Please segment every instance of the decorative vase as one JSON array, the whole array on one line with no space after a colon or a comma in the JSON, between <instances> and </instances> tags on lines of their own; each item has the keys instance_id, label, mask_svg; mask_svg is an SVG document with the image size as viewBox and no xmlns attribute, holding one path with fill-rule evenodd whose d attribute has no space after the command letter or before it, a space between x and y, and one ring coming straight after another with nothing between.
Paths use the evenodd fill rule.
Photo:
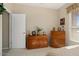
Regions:
<instances>
[{"instance_id":1,"label":"decorative vase","mask_svg":"<svg viewBox=\"0 0 79 59\"><path fill-rule=\"evenodd\" d=\"M36 31L32 31L32 35L35 36L36 35Z\"/></svg>"}]
</instances>

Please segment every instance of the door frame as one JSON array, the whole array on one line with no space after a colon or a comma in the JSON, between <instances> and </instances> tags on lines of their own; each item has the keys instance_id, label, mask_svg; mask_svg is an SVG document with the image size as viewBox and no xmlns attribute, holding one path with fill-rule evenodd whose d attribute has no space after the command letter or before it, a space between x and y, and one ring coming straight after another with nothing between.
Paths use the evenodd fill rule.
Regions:
<instances>
[{"instance_id":1,"label":"door frame","mask_svg":"<svg viewBox=\"0 0 79 59\"><path fill-rule=\"evenodd\" d=\"M8 14L8 47L6 48L1 48L4 49L9 49L9 34L10 36L9 32L10 34L9 30L10 26L9 28L9 19L10 21L9 17L10 13L7 11L5 11L3 12ZM2 16L3 18L3 13Z\"/></svg>"}]
</instances>

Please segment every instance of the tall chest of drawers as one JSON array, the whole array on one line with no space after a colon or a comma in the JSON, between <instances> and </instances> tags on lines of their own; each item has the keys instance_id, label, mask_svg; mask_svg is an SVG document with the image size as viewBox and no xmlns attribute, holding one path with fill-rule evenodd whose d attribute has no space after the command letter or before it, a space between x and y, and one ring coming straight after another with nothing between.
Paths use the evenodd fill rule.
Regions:
<instances>
[{"instance_id":1,"label":"tall chest of drawers","mask_svg":"<svg viewBox=\"0 0 79 59\"><path fill-rule=\"evenodd\" d=\"M65 46L65 31L51 31L51 39L50 43L51 47L53 47L57 48Z\"/></svg>"}]
</instances>

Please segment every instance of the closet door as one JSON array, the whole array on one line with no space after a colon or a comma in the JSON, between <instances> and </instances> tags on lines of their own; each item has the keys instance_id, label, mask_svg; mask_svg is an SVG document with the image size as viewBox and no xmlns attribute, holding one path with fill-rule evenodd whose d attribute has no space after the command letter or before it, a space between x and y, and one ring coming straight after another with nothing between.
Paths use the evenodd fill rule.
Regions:
<instances>
[{"instance_id":1,"label":"closet door","mask_svg":"<svg viewBox=\"0 0 79 59\"><path fill-rule=\"evenodd\" d=\"M25 32L26 34L25 25L26 27L25 23L26 23L25 19L26 21L25 16L26 18L25 14L11 14L12 26L12 48L25 48L25 41L26 43L25 38Z\"/></svg>"}]
</instances>

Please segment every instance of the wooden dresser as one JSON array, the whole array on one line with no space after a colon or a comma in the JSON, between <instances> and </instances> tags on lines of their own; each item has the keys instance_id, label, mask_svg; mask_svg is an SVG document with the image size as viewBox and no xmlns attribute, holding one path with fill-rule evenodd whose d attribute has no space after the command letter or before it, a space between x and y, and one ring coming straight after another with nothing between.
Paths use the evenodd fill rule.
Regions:
<instances>
[{"instance_id":1,"label":"wooden dresser","mask_svg":"<svg viewBox=\"0 0 79 59\"><path fill-rule=\"evenodd\" d=\"M28 36L26 42L26 46L28 49L39 48L47 47L48 45L48 39L47 35L41 35L37 36Z\"/></svg>"},{"instance_id":2,"label":"wooden dresser","mask_svg":"<svg viewBox=\"0 0 79 59\"><path fill-rule=\"evenodd\" d=\"M51 47L57 48L65 46L65 31L51 31L51 39L50 43Z\"/></svg>"}]
</instances>

